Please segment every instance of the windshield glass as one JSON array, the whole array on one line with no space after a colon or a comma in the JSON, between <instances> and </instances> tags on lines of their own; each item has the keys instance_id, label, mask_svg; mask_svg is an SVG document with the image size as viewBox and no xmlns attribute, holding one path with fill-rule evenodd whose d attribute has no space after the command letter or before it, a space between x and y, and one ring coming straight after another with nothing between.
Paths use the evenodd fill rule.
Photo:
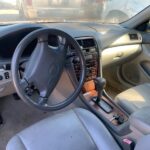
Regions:
<instances>
[{"instance_id":1,"label":"windshield glass","mask_svg":"<svg viewBox=\"0 0 150 150\"><path fill-rule=\"evenodd\" d=\"M14 23L31 22L87 22L96 22L119 23L127 20L135 15L141 11L145 8L150 5L150 0L0 0L0 24Z\"/></svg>"}]
</instances>

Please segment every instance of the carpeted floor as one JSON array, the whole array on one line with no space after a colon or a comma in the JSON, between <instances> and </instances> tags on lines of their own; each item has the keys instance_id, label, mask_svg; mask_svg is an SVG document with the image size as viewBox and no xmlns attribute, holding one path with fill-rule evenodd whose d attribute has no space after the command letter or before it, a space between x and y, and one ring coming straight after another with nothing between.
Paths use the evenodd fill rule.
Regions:
<instances>
[{"instance_id":1,"label":"carpeted floor","mask_svg":"<svg viewBox=\"0 0 150 150\"><path fill-rule=\"evenodd\" d=\"M106 89L107 94L113 99L120 93L122 92L114 88L109 85L107 85L105 91Z\"/></svg>"},{"instance_id":2,"label":"carpeted floor","mask_svg":"<svg viewBox=\"0 0 150 150\"><path fill-rule=\"evenodd\" d=\"M22 100L14 100L13 96L7 96L9 97L1 98L0 99L0 111L4 119L4 124L1 128L0 126L0 150L5 150L6 148L7 143L11 137L15 135L15 134L29 126L38 121L44 118L55 114L60 112L60 111L54 112L47 112L49 113L43 112L25 104ZM70 109L75 107L79 104L75 104L78 102L74 103L62 110L61 111L62 111Z\"/></svg>"}]
</instances>

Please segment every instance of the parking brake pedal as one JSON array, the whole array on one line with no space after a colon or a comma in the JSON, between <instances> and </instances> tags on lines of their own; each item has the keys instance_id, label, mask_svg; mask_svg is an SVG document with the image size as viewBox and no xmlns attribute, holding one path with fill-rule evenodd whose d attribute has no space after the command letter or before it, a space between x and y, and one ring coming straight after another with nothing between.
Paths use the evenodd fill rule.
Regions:
<instances>
[{"instance_id":1,"label":"parking brake pedal","mask_svg":"<svg viewBox=\"0 0 150 150\"><path fill-rule=\"evenodd\" d=\"M2 116L0 114L0 126L3 125L4 122Z\"/></svg>"},{"instance_id":2,"label":"parking brake pedal","mask_svg":"<svg viewBox=\"0 0 150 150\"><path fill-rule=\"evenodd\" d=\"M20 98L17 93L15 93L14 92L13 97L15 100L20 100Z\"/></svg>"}]
</instances>

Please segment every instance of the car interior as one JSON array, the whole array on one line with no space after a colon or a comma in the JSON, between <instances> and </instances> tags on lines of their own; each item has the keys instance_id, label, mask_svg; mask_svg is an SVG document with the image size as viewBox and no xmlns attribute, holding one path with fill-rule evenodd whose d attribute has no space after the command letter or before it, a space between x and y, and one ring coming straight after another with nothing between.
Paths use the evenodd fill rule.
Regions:
<instances>
[{"instance_id":1,"label":"car interior","mask_svg":"<svg viewBox=\"0 0 150 150\"><path fill-rule=\"evenodd\" d=\"M43 22L33 23L35 22L9 24L0 26L0 150L91 150L150 150L150 97L149 95L150 89L150 7L149 6L145 9L126 21L118 24L113 24L94 22L72 22Z\"/></svg>"}]
</instances>

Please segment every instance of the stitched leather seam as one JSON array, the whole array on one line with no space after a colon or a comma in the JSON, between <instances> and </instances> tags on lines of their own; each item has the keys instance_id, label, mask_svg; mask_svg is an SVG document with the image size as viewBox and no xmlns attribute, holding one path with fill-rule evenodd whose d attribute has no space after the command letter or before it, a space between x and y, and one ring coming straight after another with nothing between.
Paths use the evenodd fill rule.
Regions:
<instances>
[{"instance_id":1,"label":"stitched leather seam","mask_svg":"<svg viewBox=\"0 0 150 150\"><path fill-rule=\"evenodd\" d=\"M90 134L87 128L77 113L76 110L73 109L73 111L76 115L78 119L84 128L87 132L89 136L93 142L97 149L98 150L99 150L94 140Z\"/></svg>"},{"instance_id":2,"label":"stitched leather seam","mask_svg":"<svg viewBox=\"0 0 150 150\"><path fill-rule=\"evenodd\" d=\"M20 136L18 134L17 136L18 138L25 149L26 150L27 150L27 149Z\"/></svg>"}]
</instances>

